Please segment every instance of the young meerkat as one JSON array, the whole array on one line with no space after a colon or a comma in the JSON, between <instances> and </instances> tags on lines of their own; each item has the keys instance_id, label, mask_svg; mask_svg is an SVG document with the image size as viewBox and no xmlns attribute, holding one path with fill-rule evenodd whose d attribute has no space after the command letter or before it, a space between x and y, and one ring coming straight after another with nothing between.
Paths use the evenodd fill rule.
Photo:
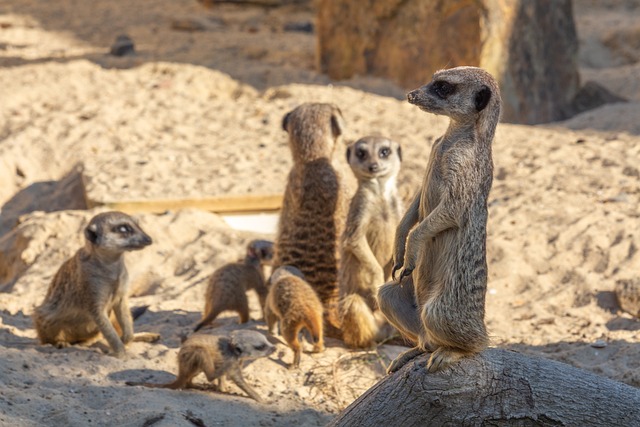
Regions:
<instances>
[{"instance_id":1,"label":"young meerkat","mask_svg":"<svg viewBox=\"0 0 640 427\"><path fill-rule=\"evenodd\" d=\"M141 228L134 219L124 213L112 211L98 214L92 218L84 231L85 246L77 251L74 256L63 263L55 275L49 287L43 303L36 307L32 317L41 344L52 344L59 348L82 342L88 342L98 337L100 333L108 342L114 355L121 358L125 353L125 345L133 340L150 342L158 339L159 335L150 333L134 334L133 323L128 300L128 274L124 259L124 252L139 250L151 244L152 240ZM113 311L117 323L109 319Z\"/></svg>"},{"instance_id":2,"label":"young meerkat","mask_svg":"<svg viewBox=\"0 0 640 427\"><path fill-rule=\"evenodd\" d=\"M202 319L194 329L194 333L214 321L221 312L228 310L239 312L240 323L246 323L249 319L249 306L246 291L252 288L257 293L264 315L264 307L268 289L265 283L264 266L269 265L273 257L273 243L266 240L252 240L247 247L247 253L243 262L239 262L227 264L216 270L210 278L205 297L205 307Z\"/></svg>"},{"instance_id":3,"label":"young meerkat","mask_svg":"<svg viewBox=\"0 0 640 427\"><path fill-rule=\"evenodd\" d=\"M225 386L224 382L226 376L230 379L250 397L259 402L263 402L262 398L255 391L244 379L242 372L244 362L271 355L277 349L260 332L248 330L233 331L228 335L211 335L200 333L192 335L183 342L178 354L178 375L174 382L166 384L161 384L134 382L126 381L127 385L136 386L138 385L155 388L182 389L193 388L193 379L203 371L209 383L217 380L218 391L222 391Z\"/></svg>"},{"instance_id":4,"label":"young meerkat","mask_svg":"<svg viewBox=\"0 0 640 427\"><path fill-rule=\"evenodd\" d=\"M299 340L299 334L302 328L306 328L311 334L314 341L313 352L324 352L323 329L323 309L321 301L312 287L305 281L303 273L299 269L289 266L282 266L274 271L270 279L271 284L265 307L265 315L269 332L272 334L276 321L280 321L280 332L294 353L294 359L290 367L296 367L300 365L301 351L301 344Z\"/></svg>"},{"instance_id":5,"label":"young meerkat","mask_svg":"<svg viewBox=\"0 0 640 427\"><path fill-rule=\"evenodd\" d=\"M339 272L340 306L341 327L344 341L349 347L362 348L372 347L376 341L385 338L385 331L380 329L387 322L379 312L376 299L377 290L390 276L392 266L393 242L396 228L402 215L401 201L397 191L396 182L402 159L401 148L398 143L387 138L376 136L368 136L358 140L347 148L347 160L358 181L358 188L351 202L341 246L341 262Z\"/></svg>"},{"instance_id":6,"label":"young meerkat","mask_svg":"<svg viewBox=\"0 0 640 427\"><path fill-rule=\"evenodd\" d=\"M426 367L432 372L442 369L464 357L480 352L489 344L484 320L487 279L486 244L487 200L492 183L493 162L491 145L500 116L501 102L498 86L492 76L485 71L475 67L458 67L436 72L430 83L408 94L408 101L425 111L448 116L451 122L444 135L433 144L422 187L398 226L395 241L393 274L402 268L399 282L387 283L379 289L378 297L380 308L389 321L406 337L416 343L416 347L400 355L389 367L389 372L396 371L415 356L425 352L432 352Z\"/></svg>"},{"instance_id":7,"label":"young meerkat","mask_svg":"<svg viewBox=\"0 0 640 427\"><path fill-rule=\"evenodd\" d=\"M334 104L308 103L299 106L284 116L282 127L288 133L293 165L288 177L275 243L274 269L283 265L294 266L302 271L306 279L318 295L323 304L329 333L339 335L337 309L338 296L337 277L339 254L339 239L342 234L348 208L349 189L338 169L332 165L332 158L336 144L343 131L342 113Z\"/></svg>"}]
</instances>

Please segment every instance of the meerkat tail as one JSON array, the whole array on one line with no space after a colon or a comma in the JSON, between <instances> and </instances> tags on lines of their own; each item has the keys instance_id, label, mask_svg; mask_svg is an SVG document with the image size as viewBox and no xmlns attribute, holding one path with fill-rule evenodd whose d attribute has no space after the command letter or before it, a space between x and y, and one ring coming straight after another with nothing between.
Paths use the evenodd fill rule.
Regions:
<instances>
[{"instance_id":1,"label":"meerkat tail","mask_svg":"<svg viewBox=\"0 0 640 427\"><path fill-rule=\"evenodd\" d=\"M350 294L343 298L341 302L342 332L344 342L350 347L357 348L365 348L373 345L378 334L379 330L377 321L369 307L361 296L357 294Z\"/></svg>"},{"instance_id":2,"label":"meerkat tail","mask_svg":"<svg viewBox=\"0 0 640 427\"><path fill-rule=\"evenodd\" d=\"M133 341L136 342L143 342L152 343L157 342L161 338L160 334L148 332L137 332L139 333L134 333Z\"/></svg>"},{"instance_id":3,"label":"meerkat tail","mask_svg":"<svg viewBox=\"0 0 640 427\"><path fill-rule=\"evenodd\" d=\"M128 386L143 386L149 388L163 388L174 389L179 388L176 385L177 381L176 381L169 383L149 383L141 382L127 381L124 383Z\"/></svg>"},{"instance_id":4,"label":"meerkat tail","mask_svg":"<svg viewBox=\"0 0 640 427\"><path fill-rule=\"evenodd\" d=\"M196 332L200 330L200 329L214 321L217 317L222 311L222 309L218 307L214 307L205 318L204 318L198 323L194 329L194 332Z\"/></svg>"}]
</instances>

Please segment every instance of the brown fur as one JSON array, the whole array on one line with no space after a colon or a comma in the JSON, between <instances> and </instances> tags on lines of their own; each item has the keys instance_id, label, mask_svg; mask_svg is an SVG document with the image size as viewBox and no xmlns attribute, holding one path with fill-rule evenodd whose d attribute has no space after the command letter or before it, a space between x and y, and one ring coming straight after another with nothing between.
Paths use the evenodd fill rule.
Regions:
<instances>
[{"instance_id":1,"label":"brown fur","mask_svg":"<svg viewBox=\"0 0 640 427\"><path fill-rule=\"evenodd\" d=\"M242 368L245 361L268 356L275 351L275 347L259 332L248 330L232 331L228 336L217 335L195 334L186 339L181 346L178 356L178 375L175 381L165 384L126 382L127 385L141 385L147 387L157 388L180 389L193 388L193 379L202 372L206 375L207 381L212 382L218 379L218 390L224 389L224 377L228 377L249 396L258 402L262 402L261 398L245 381L242 374Z\"/></svg>"},{"instance_id":2,"label":"brown fur","mask_svg":"<svg viewBox=\"0 0 640 427\"><path fill-rule=\"evenodd\" d=\"M49 287L43 303L35 309L32 317L41 343L54 345L59 348L78 343L87 343L96 338L102 333L116 356L121 357L125 352L124 345L133 340L152 341L160 337L156 334L140 334L140 339L134 335L133 324L128 301L128 275L123 256L126 251L139 250L152 243L151 239L130 216L120 212L107 212L96 215L85 229L85 246L77 251L73 257L63 263L55 275ZM109 319L113 311L117 323Z\"/></svg>"},{"instance_id":3,"label":"brown fur","mask_svg":"<svg viewBox=\"0 0 640 427\"><path fill-rule=\"evenodd\" d=\"M337 277L339 257L339 238L343 232L348 206L348 189L340 173L332 164L332 156L337 142L343 130L342 114L336 106L329 104L303 104L286 115L283 120L283 128L289 133L289 143L294 163L289 175L284 197L275 246L274 268L284 265L295 266L303 272L307 281L317 293L323 304L328 323L334 334L338 334L337 305L338 296Z\"/></svg>"},{"instance_id":4,"label":"brown fur","mask_svg":"<svg viewBox=\"0 0 640 427\"><path fill-rule=\"evenodd\" d=\"M311 334L314 340L313 352L324 352L322 304L312 287L304 280L303 275L298 269L288 266L283 266L276 269L270 279L271 285L265 307L265 315L270 333L272 333L276 320L280 321L281 334L294 352L294 358L291 367L299 366L301 355L301 345L299 341L299 334L302 328L306 328Z\"/></svg>"},{"instance_id":5,"label":"brown fur","mask_svg":"<svg viewBox=\"0 0 640 427\"><path fill-rule=\"evenodd\" d=\"M263 313L268 288L265 283L264 266L270 264L273 256L273 242L262 240L253 240L247 247L247 254L243 262L231 263L225 265L214 272L209 281L205 297L205 307L202 319L195 328L195 332L214 321L221 312L228 310L237 311L240 317L240 323L246 323L249 319L249 306L246 291L252 288L257 293Z\"/></svg>"},{"instance_id":6,"label":"brown fur","mask_svg":"<svg viewBox=\"0 0 640 427\"><path fill-rule=\"evenodd\" d=\"M393 252L393 237L402 213L401 202L398 196L395 181L401 165L401 149L398 143L382 137L369 136L360 139L347 148L347 159L359 183L358 188L351 202L341 246L341 263L339 273L341 327L344 341L349 347L362 348L371 347L378 340L386 338L381 327L386 323L383 316L377 315L378 308L375 298L378 289L390 276Z\"/></svg>"},{"instance_id":7,"label":"brown fur","mask_svg":"<svg viewBox=\"0 0 640 427\"><path fill-rule=\"evenodd\" d=\"M425 111L450 116L450 124L444 135L434 143L422 187L397 229L394 257L394 272L402 268L400 283L389 283L380 288L378 296L381 309L390 322L408 338L417 343L417 347L398 357L389 368L390 372L397 370L410 359L425 351L432 352L427 365L429 371L439 370L462 358L482 351L489 342L484 321L487 278L486 246L487 200L491 186L493 167L491 146L500 114L500 94L495 80L484 70L473 67L459 67L434 73L432 82L408 94L409 102L418 106Z\"/></svg>"}]
</instances>

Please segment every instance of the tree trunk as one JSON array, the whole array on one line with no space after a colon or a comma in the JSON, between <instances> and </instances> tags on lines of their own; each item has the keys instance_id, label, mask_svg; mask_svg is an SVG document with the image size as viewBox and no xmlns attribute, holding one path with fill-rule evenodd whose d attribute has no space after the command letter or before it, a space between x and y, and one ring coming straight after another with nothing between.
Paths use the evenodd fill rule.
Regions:
<instances>
[{"instance_id":1,"label":"tree trunk","mask_svg":"<svg viewBox=\"0 0 640 427\"><path fill-rule=\"evenodd\" d=\"M507 425L532 426L640 426L640 390L559 362L498 349L490 349L477 356L463 360L451 368L430 375L425 368L427 356L423 355L411 361L396 373L382 380L348 407L332 421L331 426L442 426L502 426Z\"/></svg>"}]
</instances>

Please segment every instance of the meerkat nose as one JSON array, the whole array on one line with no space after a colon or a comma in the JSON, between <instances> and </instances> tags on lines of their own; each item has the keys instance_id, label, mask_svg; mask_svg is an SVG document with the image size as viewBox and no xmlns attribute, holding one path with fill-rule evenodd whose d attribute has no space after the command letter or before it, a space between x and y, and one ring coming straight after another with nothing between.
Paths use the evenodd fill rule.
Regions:
<instances>
[{"instance_id":1,"label":"meerkat nose","mask_svg":"<svg viewBox=\"0 0 640 427\"><path fill-rule=\"evenodd\" d=\"M419 90L419 88L408 93L407 96L408 102L413 104L417 101Z\"/></svg>"},{"instance_id":2,"label":"meerkat nose","mask_svg":"<svg viewBox=\"0 0 640 427\"><path fill-rule=\"evenodd\" d=\"M379 166L378 163L374 163L369 166L369 171L372 172L377 172L379 170Z\"/></svg>"}]
</instances>

